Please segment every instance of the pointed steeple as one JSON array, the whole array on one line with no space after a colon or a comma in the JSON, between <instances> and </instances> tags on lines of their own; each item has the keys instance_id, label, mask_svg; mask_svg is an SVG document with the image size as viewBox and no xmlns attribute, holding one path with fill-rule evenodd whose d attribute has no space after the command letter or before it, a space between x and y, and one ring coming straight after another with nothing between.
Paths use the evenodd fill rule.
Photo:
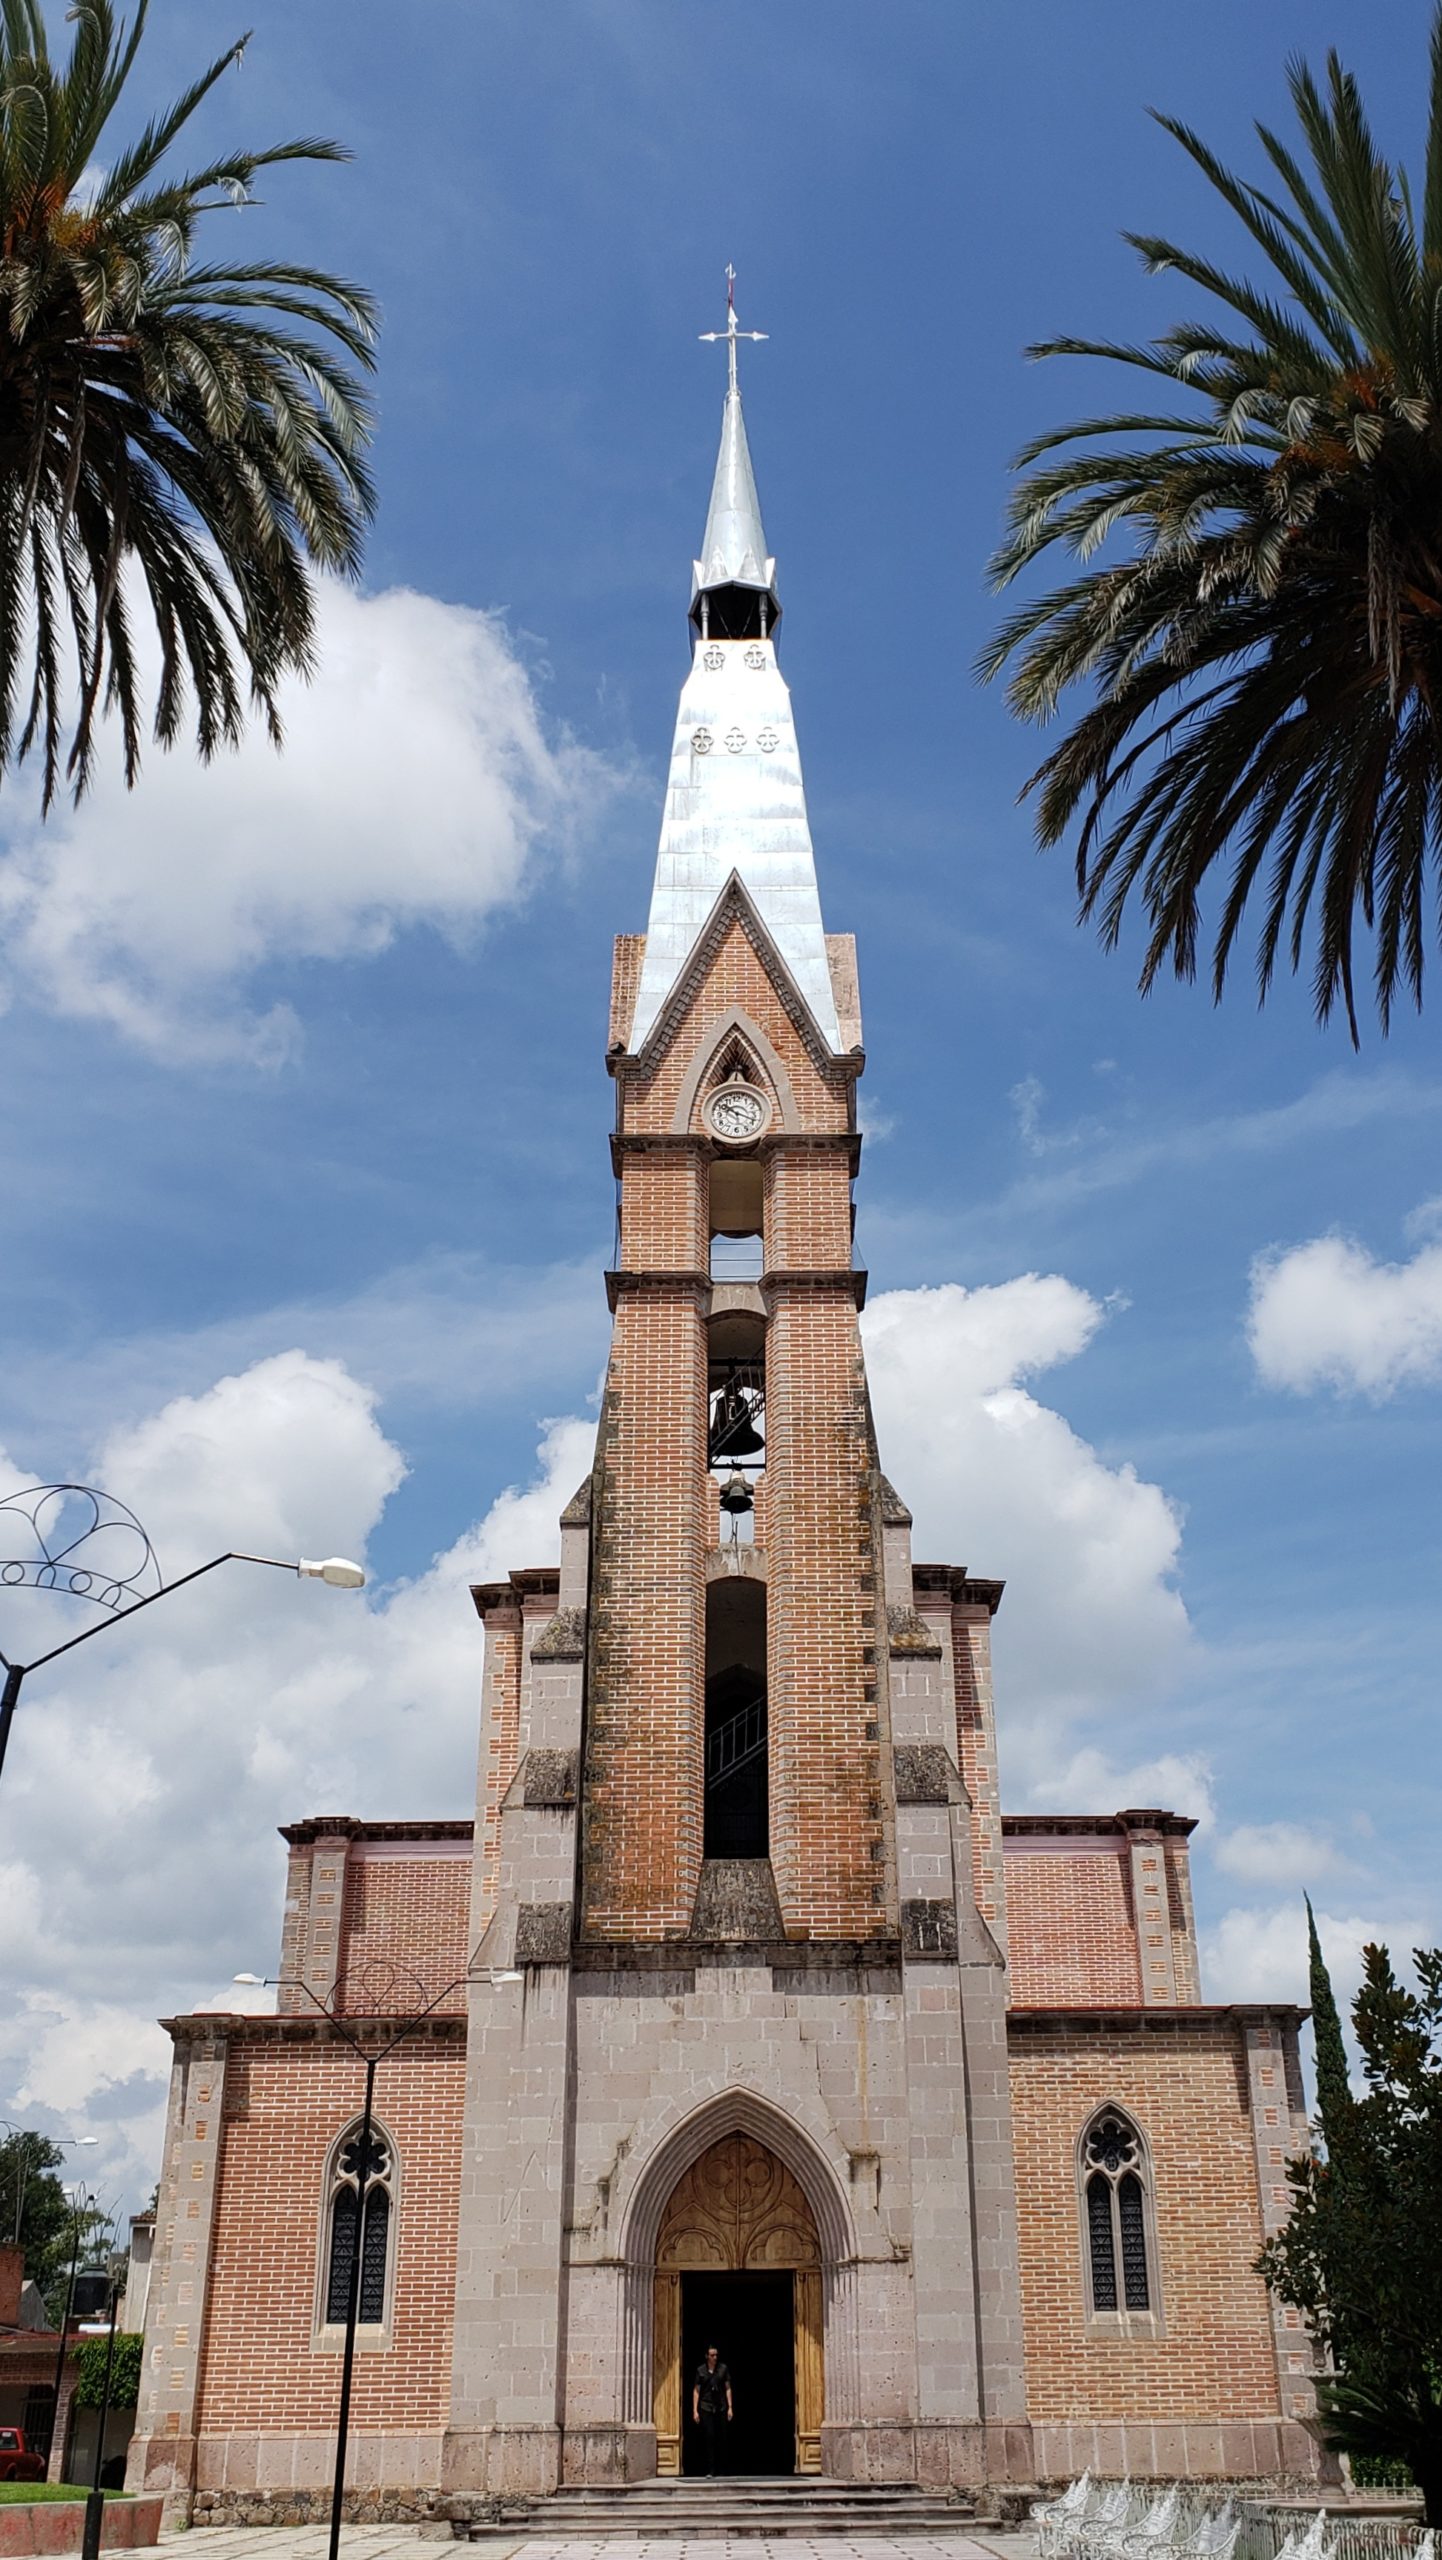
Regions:
<instances>
[{"instance_id":1,"label":"pointed steeple","mask_svg":"<svg viewBox=\"0 0 1442 2560\"><path fill-rule=\"evenodd\" d=\"M644 958L628 1046L638 1052L650 1035L727 885L738 877L825 1045L838 1055L843 1047L822 920L790 694L775 659L774 628L779 611L741 408L736 366L738 340L763 334L738 330L733 296L728 289L728 326L706 336L728 347L729 380L702 558L695 563L691 617L697 633L692 666L680 698Z\"/></svg>"},{"instance_id":2,"label":"pointed steeple","mask_svg":"<svg viewBox=\"0 0 1442 2560\"><path fill-rule=\"evenodd\" d=\"M691 618L703 638L765 638L780 615L774 580L775 562L768 554L741 404L737 358L740 340L764 344L767 333L739 329L734 297L735 270L727 265L727 329L701 333L701 342L727 346L728 382L720 445L700 558L693 565Z\"/></svg>"},{"instance_id":3,"label":"pointed steeple","mask_svg":"<svg viewBox=\"0 0 1442 2560\"><path fill-rule=\"evenodd\" d=\"M738 385L732 384L725 401L720 445L700 558L693 565L693 615L699 619L700 596L733 585L757 590L770 597L773 623L780 609L775 596L775 561L768 555Z\"/></svg>"}]
</instances>

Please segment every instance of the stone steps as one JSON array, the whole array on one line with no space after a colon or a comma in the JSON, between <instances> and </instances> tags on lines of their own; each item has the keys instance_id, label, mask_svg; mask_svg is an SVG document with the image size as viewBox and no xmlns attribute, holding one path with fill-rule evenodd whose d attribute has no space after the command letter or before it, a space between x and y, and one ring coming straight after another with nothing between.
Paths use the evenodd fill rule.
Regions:
<instances>
[{"instance_id":1,"label":"stone steps","mask_svg":"<svg viewBox=\"0 0 1442 2560\"><path fill-rule=\"evenodd\" d=\"M891 2536L953 2534L964 2531L972 2513L971 2502L913 2484L804 2478L727 2476L646 2482L624 2487L566 2486L550 2496L455 2523L456 2537L482 2542L528 2538L589 2541L597 2538L808 2537L830 2534Z\"/></svg>"}]
</instances>

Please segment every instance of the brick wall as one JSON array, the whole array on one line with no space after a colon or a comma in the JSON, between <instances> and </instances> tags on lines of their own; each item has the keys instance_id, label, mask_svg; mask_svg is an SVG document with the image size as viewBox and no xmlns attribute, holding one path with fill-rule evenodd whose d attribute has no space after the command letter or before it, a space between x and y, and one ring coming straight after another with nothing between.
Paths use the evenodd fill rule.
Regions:
<instances>
[{"instance_id":1,"label":"brick wall","mask_svg":"<svg viewBox=\"0 0 1442 2560\"><path fill-rule=\"evenodd\" d=\"M1170 1812L1129 1810L1112 1816L1004 1816L1001 1823L1005 1862L1012 2000L1020 2006L1148 2003L1162 2008L1194 2004L1201 1998L1189 1873L1190 1819Z\"/></svg>"},{"instance_id":2,"label":"brick wall","mask_svg":"<svg viewBox=\"0 0 1442 2560\"><path fill-rule=\"evenodd\" d=\"M1243 2032L1225 2016L1124 2027L1025 2018L1013 2012L1009 2038L1029 2413L1035 2421L1252 2418L1278 2412L1279 2393L1268 2297L1251 2266L1263 2234ZM1153 2165L1162 2335L1128 2339L1090 2333L1085 2312L1076 2170L1076 2142L1093 2111L1106 2101L1121 2102L1148 2140Z\"/></svg>"},{"instance_id":3,"label":"brick wall","mask_svg":"<svg viewBox=\"0 0 1442 2560\"><path fill-rule=\"evenodd\" d=\"M699 1059L707 1057L733 1007L748 1015L770 1044L790 1081L798 1122L803 1129L845 1131L851 1126L852 1071L823 1059L804 1039L741 918L732 918L714 952L696 951L689 976L687 1017L654 1064L643 1070L628 1065L621 1070L624 1125L630 1132L671 1130L683 1090Z\"/></svg>"},{"instance_id":4,"label":"brick wall","mask_svg":"<svg viewBox=\"0 0 1442 2560\"><path fill-rule=\"evenodd\" d=\"M777 1279L767 1353L768 1635L772 1862L787 1934L865 1937L885 1919L888 1892L880 1785L878 1619L880 1571L863 1362L853 1298L838 1286L789 1289Z\"/></svg>"},{"instance_id":5,"label":"brick wall","mask_svg":"<svg viewBox=\"0 0 1442 2560\"><path fill-rule=\"evenodd\" d=\"M456 1842L457 1854L388 1854L390 1844L353 1845L347 1864L342 1927L343 2006L349 2013L361 2016L414 2001L420 2007L454 1984L441 2006L453 2012L463 2011L471 1878L471 1843Z\"/></svg>"},{"instance_id":6,"label":"brick wall","mask_svg":"<svg viewBox=\"0 0 1442 2560\"><path fill-rule=\"evenodd\" d=\"M363 2066L354 2052L323 2037L256 2031L234 2036L228 2068L198 2426L200 2436L293 2434L334 2428L341 2356L314 2341L323 2178L331 2143L358 2112L363 2098ZM453 2029L419 2033L379 2067L376 2113L397 2146L400 2165L392 2344L359 2355L351 2419L357 2434L442 2431L448 2415L465 2042Z\"/></svg>"},{"instance_id":7,"label":"brick wall","mask_svg":"<svg viewBox=\"0 0 1442 2560\"><path fill-rule=\"evenodd\" d=\"M701 1868L705 1626L704 1558L713 1506L706 1469L706 1337L698 1288L648 1283L618 1299L600 1430L583 1835L583 1926L592 1936L650 1938L682 1933L689 1925Z\"/></svg>"},{"instance_id":8,"label":"brick wall","mask_svg":"<svg viewBox=\"0 0 1442 2560\"><path fill-rule=\"evenodd\" d=\"M1131 1904L1129 1857L1125 1840L1067 1851L1059 1844L1004 1841L1012 1999L1018 2006L1095 2002L1135 2003L1140 1995L1139 1957Z\"/></svg>"}]
</instances>

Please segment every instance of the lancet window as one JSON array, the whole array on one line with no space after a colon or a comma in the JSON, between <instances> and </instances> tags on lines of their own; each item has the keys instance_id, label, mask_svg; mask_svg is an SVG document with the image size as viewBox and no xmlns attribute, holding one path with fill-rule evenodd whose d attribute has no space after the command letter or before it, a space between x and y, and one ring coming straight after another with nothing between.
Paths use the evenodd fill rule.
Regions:
<instances>
[{"instance_id":1,"label":"lancet window","mask_svg":"<svg viewBox=\"0 0 1442 2560\"><path fill-rule=\"evenodd\" d=\"M332 2149L327 2180L320 2313L324 2328L343 2327L359 2255L358 2326L377 2331L388 2323L395 2230L396 2165L393 2144L373 2120L368 2139L359 2120L344 2131Z\"/></svg>"},{"instance_id":2,"label":"lancet window","mask_svg":"<svg viewBox=\"0 0 1442 2560\"><path fill-rule=\"evenodd\" d=\"M1108 2106L1094 2117L1084 2133L1079 2156L1084 2250L1089 2308L1094 2316L1153 2312L1157 2305L1151 2186L1144 2139L1134 2124L1118 2109Z\"/></svg>"}]
</instances>

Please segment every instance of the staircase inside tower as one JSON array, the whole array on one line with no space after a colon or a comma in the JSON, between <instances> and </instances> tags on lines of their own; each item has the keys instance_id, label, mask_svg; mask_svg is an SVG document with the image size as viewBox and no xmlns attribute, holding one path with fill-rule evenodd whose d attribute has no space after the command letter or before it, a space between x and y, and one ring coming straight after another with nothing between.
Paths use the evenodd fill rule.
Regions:
<instances>
[{"instance_id":1,"label":"staircase inside tower","mask_svg":"<svg viewBox=\"0 0 1442 2560\"><path fill-rule=\"evenodd\" d=\"M766 1591L762 1581L726 1578L708 1586L705 1715L705 1782L703 1855L709 1860L765 1859L769 1854L766 1657Z\"/></svg>"}]
</instances>

